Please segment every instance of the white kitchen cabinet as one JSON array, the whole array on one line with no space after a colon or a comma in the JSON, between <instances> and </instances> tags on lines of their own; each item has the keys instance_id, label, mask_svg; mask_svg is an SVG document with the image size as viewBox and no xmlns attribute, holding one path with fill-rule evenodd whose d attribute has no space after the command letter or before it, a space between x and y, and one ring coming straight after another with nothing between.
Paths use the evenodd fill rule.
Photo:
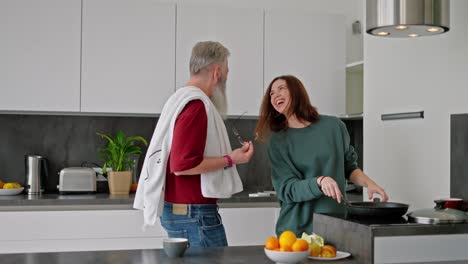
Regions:
<instances>
[{"instance_id":1,"label":"white kitchen cabinet","mask_svg":"<svg viewBox=\"0 0 468 264\"><path fill-rule=\"evenodd\" d=\"M155 0L83 0L82 61L81 105L81 112L138 113L160 113L165 102L175 89L175 4L162 4Z\"/></svg>"},{"instance_id":2,"label":"white kitchen cabinet","mask_svg":"<svg viewBox=\"0 0 468 264\"><path fill-rule=\"evenodd\" d=\"M219 212L221 216L225 228L229 246L263 245L268 237L272 236L276 236L275 231L275 227L278 216L279 208L273 207L266 207L264 208L220 208Z\"/></svg>"},{"instance_id":3,"label":"white kitchen cabinet","mask_svg":"<svg viewBox=\"0 0 468 264\"><path fill-rule=\"evenodd\" d=\"M345 55L345 20L343 15L333 14L326 15L312 14L298 11L273 9L265 11L265 82L263 86L267 87L273 78L280 75L291 74L299 78L307 88L312 105L317 106L319 113L337 115L345 113L345 66L346 62Z\"/></svg>"},{"instance_id":4,"label":"white kitchen cabinet","mask_svg":"<svg viewBox=\"0 0 468 264\"><path fill-rule=\"evenodd\" d=\"M51 111L80 111L80 50L81 16L81 0L1 0L0 5L0 33L1 37L0 46L0 110Z\"/></svg>"},{"instance_id":5,"label":"white kitchen cabinet","mask_svg":"<svg viewBox=\"0 0 468 264\"><path fill-rule=\"evenodd\" d=\"M138 210L80 210L78 211L34 211L12 212L0 212L2 231L0 238L0 253L51 252L76 251L109 250L143 249L162 248L162 239L168 236L157 220L156 226L149 227L146 231L142 231L143 218L142 211Z\"/></svg>"},{"instance_id":6,"label":"white kitchen cabinet","mask_svg":"<svg viewBox=\"0 0 468 264\"><path fill-rule=\"evenodd\" d=\"M142 210L124 209L117 209L95 210L87 209L57 211L52 211L4 211L0 212L1 223L3 227L0 239L0 254L11 253L80 251L144 249L162 248L162 239L168 236L158 220L154 226L148 227L146 231L142 230L143 220L143 214ZM228 240L229 246L256 245L263 245L267 237L276 235L274 230L279 208L273 207L264 207L262 208L220 208L219 212L222 217Z\"/></svg>"},{"instance_id":7,"label":"white kitchen cabinet","mask_svg":"<svg viewBox=\"0 0 468 264\"><path fill-rule=\"evenodd\" d=\"M222 7L203 7L177 6L177 13L176 71L176 87L183 87L189 78L189 62L192 48L196 42L209 40L219 41L229 49L231 53L229 60L229 71L227 84L228 114L235 115L245 114L250 115L258 115L263 91L263 9L232 8Z\"/></svg>"}]
</instances>

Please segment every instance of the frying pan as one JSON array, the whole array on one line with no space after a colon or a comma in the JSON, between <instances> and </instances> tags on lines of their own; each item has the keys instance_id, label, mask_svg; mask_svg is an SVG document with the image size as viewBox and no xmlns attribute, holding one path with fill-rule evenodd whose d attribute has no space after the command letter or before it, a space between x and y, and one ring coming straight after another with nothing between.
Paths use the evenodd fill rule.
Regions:
<instances>
[{"instance_id":1,"label":"frying pan","mask_svg":"<svg viewBox=\"0 0 468 264\"><path fill-rule=\"evenodd\" d=\"M401 217L407 212L409 205L407 204L391 202L381 202L375 199L371 202L350 202L345 199L345 204L347 208L348 215L361 216L384 217Z\"/></svg>"}]
</instances>

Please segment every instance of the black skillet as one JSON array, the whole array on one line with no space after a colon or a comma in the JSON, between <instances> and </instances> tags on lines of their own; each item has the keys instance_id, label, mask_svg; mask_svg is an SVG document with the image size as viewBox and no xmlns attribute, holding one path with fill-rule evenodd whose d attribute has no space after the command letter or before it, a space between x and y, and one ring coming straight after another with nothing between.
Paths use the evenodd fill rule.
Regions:
<instances>
[{"instance_id":1,"label":"black skillet","mask_svg":"<svg viewBox=\"0 0 468 264\"><path fill-rule=\"evenodd\" d=\"M350 202L345 200L345 204L349 215L359 216L380 217L401 217L407 212L409 205L407 204L391 202L381 202L377 199L377 200L366 202Z\"/></svg>"}]
</instances>

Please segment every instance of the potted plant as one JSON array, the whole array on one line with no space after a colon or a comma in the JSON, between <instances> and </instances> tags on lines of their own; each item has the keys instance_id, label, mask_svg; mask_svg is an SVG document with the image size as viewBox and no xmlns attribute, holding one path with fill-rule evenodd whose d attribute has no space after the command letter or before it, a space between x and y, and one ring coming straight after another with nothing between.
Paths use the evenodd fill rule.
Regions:
<instances>
[{"instance_id":1,"label":"potted plant","mask_svg":"<svg viewBox=\"0 0 468 264\"><path fill-rule=\"evenodd\" d=\"M105 161L103 168L103 173L107 173L109 188L110 194L129 194L131 183L132 185L132 173L131 169L133 166L134 161L130 156L137 154L141 154L142 150L139 146L135 145L136 142L141 142L145 145L147 145L147 141L141 136L126 136L122 131L118 131L115 135L98 133L97 134L108 141L106 146L99 149L100 152ZM107 172L107 168L113 168L108 174Z\"/></svg>"}]
</instances>

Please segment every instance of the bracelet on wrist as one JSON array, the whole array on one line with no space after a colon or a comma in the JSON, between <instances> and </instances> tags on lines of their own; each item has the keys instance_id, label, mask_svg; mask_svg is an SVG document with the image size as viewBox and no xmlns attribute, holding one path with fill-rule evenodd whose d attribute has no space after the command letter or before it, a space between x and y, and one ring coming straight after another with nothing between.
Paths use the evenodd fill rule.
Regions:
<instances>
[{"instance_id":1,"label":"bracelet on wrist","mask_svg":"<svg viewBox=\"0 0 468 264\"><path fill-rule=\"evenodd\" d=\"M233 162L231 157L228 155L224 155L226 156L222 156L227 160L227 166L223 168L225 169L229 168L233 166Z\"/></svg>"},{"instance_id":2,"label":"bracelet on wrist","mask_svg":"<svg viewBox=\"0 0 468 264\"><path fill-rule=\"evenodd\" d=\"M329 177L327 176L322 176L322 177L319 181L318 183L319 187L322 187L321 182L322 182L324 178Z\"/></svg>"}]
</instances>

